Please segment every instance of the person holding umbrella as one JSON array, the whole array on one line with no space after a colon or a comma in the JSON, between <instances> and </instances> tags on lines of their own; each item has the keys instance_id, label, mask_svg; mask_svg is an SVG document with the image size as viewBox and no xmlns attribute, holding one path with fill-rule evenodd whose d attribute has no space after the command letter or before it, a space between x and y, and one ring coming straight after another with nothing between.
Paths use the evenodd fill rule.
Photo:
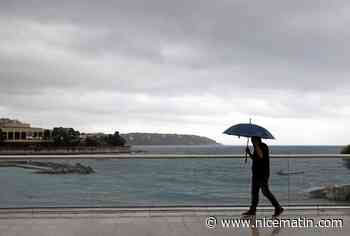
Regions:
<instances>
[{"instance_id":1,"label":"person holding umbrella","mask_svg":"<svg viewBox=\"0 0 350 236\"><path fill-rule=\"evenodd\" d=\"M270 191L268 182L270 174L269 149L267 145L261 141L262 138L267 139L275 139L273 135L269 131L262 127L251 123L251 119L249 123L243 123L232 126L223 132L226 134L241 137L248 137L247 146L245 151L246 159L248 155L252 160L252 169L251 192L251 205L248 211L241 214L244 216L252 216L256 214L256 210L259 200L259 192L261 188L263 195L268 198L268 199L275 208L274 212L273 217L278 217L283 211L282 207L274 196ZM254 148L254 150L252 154L248 146L249 142L250 137Z\"/></svg>"},{"instance_id":2,"label":"person holding umbrella","mask_svg":"<svg viewBox=\"0 0 350 236\"><path fill-rule=\"evenodd\" d=\"M251 194L251 205L248 211L241 214L244 216L255 215L259 200L259 190L261 189L264 195L271 203L275 208L274 212L273 217L277 217L283 212L283 208L271 192L269 188L269 184L268 184L270 172L269 155L269 150L267 145L261 141L260 137L253 136L251 139L254 148L254 152L252 154L248 146L246 148L246 152L252 160L252 171Z\"/></svg>"}]
</instances>

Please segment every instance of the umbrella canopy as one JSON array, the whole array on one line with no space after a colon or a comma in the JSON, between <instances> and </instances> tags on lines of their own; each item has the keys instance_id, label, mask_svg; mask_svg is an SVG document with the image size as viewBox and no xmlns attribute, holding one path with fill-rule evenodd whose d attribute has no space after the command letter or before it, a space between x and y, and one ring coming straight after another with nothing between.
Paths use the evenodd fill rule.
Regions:
<instances>
[{"instance_id":1,"label":"umbrella canopy","mask_svg":"<svg viewBox=\"0 0 350 236\"><path fill-rule=\"evenodd\" d=\"M275 139L273 135L266 129L260 126L254 124L248 123L242 123L232 126L223 132L226 133L224 134L246 137L252 137L254 136L259 137L265 139Z\"/></svg>"}]
</instances>

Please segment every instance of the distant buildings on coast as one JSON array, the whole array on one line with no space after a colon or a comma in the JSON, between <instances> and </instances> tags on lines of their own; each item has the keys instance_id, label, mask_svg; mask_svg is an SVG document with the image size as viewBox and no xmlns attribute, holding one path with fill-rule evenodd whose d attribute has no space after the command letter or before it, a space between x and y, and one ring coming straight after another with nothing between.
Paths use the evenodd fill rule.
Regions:
<instances>
[{"instance_id":1,"label":"distant buildings on coast","mask_svg":"<svg viewBox=\"0 0 350 236\"><path fill-rule=\"evenodd\" d=\"M14 120L6 118L0 118L0 130L1 138L2 142L7 143L30 143L47 142L50 138L50 130L42 129L44 128L33 127L28 123L24 123L17 120Z\"/></svg>"},{"instance_id":2,"label":"distant buildings on coast","mask_svg":"<svg viewBox=\"0 0 350 236\"><path fill-rule=\"evenodd\" d=\"M113 146L124 146L126 143L125 139L118 134L117 130L114 134L94 133L81 133L73 128L55 127L51 130L37 127L31 127L30 123L25 123L18 120L4 118L0 118L0 143L9 146L19 146L17 145L34 146L63 146L71 147L78 146L100 147Z\"/></svg>"},{"instance_id":3,"label":"distant buildings on coast","mask_svg":"<svg viewBox=\"0 0 350 236\"><path fill-rule=\"evenodd\" d=\"M30 123L25 123L18 120L6 118L0 118L0 143L2 147L35 146L37 147L42 146L59 147L66 146L68 147L81 146L97 147L135 145L218 145L216 141L209 138L195 135L148 133L129 133L121 134L117 131L112 134L98 133L81 133L73 128L55 127L52 129L47 129L36 127L31 127Z\"/></svg>"}]
</instances>

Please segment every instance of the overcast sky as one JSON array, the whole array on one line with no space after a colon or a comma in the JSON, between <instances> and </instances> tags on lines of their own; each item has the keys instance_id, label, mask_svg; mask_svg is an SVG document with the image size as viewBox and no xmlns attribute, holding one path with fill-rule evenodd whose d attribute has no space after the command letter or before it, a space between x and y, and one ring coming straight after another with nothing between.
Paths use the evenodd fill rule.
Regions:
<instances>
[{"instance_id":1,"label":"overcast sky","mask_svg":"<svg viewBox=\"0 0 350 236\"><path fill-rule=\"evenodd\" d=\"M263 1L243 0L131 0L124 1L89 0L0 0L0 117L16 118L31 123L35 126L51 128L55 126L73 127L86 132L114 132L160 132L204 135L226 144L244 144L244 140L221 134L225 129L234 124L248 121L250 116L254 122L267 128L278 138L268 144L350 144L350 2L345 0L331 1L327 0L301 1L267 0Z\"/></svg>"}]
</instances>

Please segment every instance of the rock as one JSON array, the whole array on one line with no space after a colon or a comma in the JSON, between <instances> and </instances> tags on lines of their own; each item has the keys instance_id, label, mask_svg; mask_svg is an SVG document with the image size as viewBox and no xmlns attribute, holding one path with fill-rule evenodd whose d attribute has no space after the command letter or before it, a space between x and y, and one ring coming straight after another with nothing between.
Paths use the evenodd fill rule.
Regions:
<instances>
[{"instance_id":1,"label":"rock","mask_svg":"<svg viewBox=\"0 0 350 236\"><path fill-rule=\"evenodd\" d=\"M308 192L311 198L325 198L325 187L316 187L309 189Z\"/></svg>"},{"instance_id":2,"label":"rock","mask_svg":"<svg viewBox=\"0 0 350 236\"><path fill-rule=\"evenodd\" d=\"M78 162L75 166L75 171L78 173L83 174L87 174L94 173L93 169L89 166L84 166L79 163Z\"/></svg>"},{"instance_id":3,"label":"rock","mask_svg":"<svg viewBox=\"0 0 350 236\"><path fill-rule=\"evenodd\" d=\"M314 188L309 190L309 193L312 198L321 198L333 201L350 201L350 185L340 185L342 186L334 185L329 185L327 186L318 188Z\"/></svg>"},{"instance_id":4,"label":"rock","mask_svg":"<svg viewBox=\"0 0 350 236\"><path fill-rule=\"evenodd\" d=\"M88 174L95 173L93 169L89 166L85 166L79 163L75 164L77 165L63 164L58 164L52 165L52 163L51 162L49 166L52 168L50 170L46 170L38 171L35 173L48 174L71 174L75 173L80 174Z\"/></svg>"},{"instance_id":5,"label":"rock","mask_svg":"<svg viewBox=\"0 0 350 236\"><path fill-rule=\"evenodd\" d=\"M326 194L326 198L330 200L339 201L345 201L350 200L350 185L344 185L342 186L335 186L332 188L327 189Z\"/></svg>"}]
</instances>

